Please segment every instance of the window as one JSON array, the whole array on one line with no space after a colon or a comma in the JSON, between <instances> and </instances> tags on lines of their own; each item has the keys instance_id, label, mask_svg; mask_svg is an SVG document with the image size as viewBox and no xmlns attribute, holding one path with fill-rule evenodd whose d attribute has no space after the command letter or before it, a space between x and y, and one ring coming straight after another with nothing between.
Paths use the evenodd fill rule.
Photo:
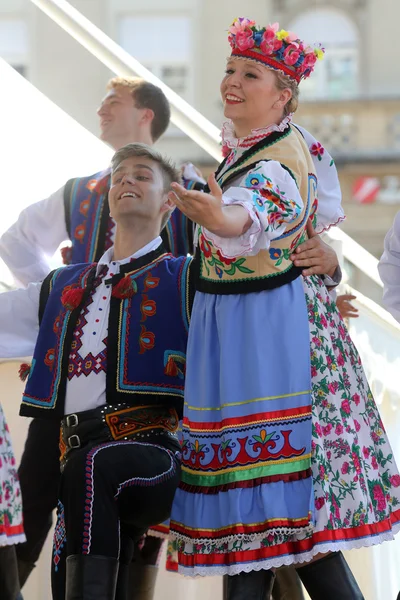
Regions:
<instances>
[{"instance_id":1,"label":"window","mask_svg":"<svg viewBox=\"0 0 400 600\"><path fill-rule=\"evenodd\" d=\"M289 28L307 42L314 43L316 36L326 50L324 59L318 62L312 76L301 84L301 96L305 99L333 99L350 98L357 95L359 87L358 73L359 67L358 33L352 21L345 15L338 11L330 9L321 9L316 11L303 14L292 23Z\"/></svg>"},{"instance_id":2,"label":"window","mask_svg":"<svg viewBox=\"0 0 400 600\"><path fill-rule=\"evenodd\" d=\"M28 56L29 52L28 43L28 29L27 25L22 19L0 19L0 56L9 64L14 68L22 75L26 77L28 68Z\"/></svg>"},{"instance_id":3,"label":"window","mask_svg":"<svg viewBox=\"0 0 400 600\"><path fill-rule=\"evenodd\" d=\"M184 16L141 16L125 16L120 18L118 26L118 41L120 45L154 74L181 96L189 102L192 98L191 72L192 34L191 18Z\"/></svg>"}]
</instances>

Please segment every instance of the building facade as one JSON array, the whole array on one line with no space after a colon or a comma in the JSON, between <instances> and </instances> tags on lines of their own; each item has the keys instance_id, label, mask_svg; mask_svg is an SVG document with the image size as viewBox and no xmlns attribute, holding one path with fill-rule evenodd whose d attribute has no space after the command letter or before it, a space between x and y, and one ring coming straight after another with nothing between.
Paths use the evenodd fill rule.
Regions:
<instances>
[{"instance_id":1,"label":"building facade","mask_svg":"<svg viewBox=\"0 0 400 600\"><path fill-rule=\"evenodd\" d=\"M311 79L301 85L301 102L296 121L306 126L333 154L339 170L347 219L342 228L378 257L381 253L383 237L400 205L400 63L395 59L400 53L400 37L396 34L400 11L398 0L254 0L247 0L245 13L261 24L277 21L311 42L320 40L328 52ZM219 88L229 50L226 33L229 23L243 11L243 1L236 0L136 0L71 0L74 6L215 124L219 126L223 119ZM98 134L96 109L104 93L105 84L112 73L28 0L0 0L0 55L26 77L43 93L90 131ZM206 170L211 170L215 163L185 135L173 126L158 145L178 160L195 162Z\"/></svg>"}]
</instances>

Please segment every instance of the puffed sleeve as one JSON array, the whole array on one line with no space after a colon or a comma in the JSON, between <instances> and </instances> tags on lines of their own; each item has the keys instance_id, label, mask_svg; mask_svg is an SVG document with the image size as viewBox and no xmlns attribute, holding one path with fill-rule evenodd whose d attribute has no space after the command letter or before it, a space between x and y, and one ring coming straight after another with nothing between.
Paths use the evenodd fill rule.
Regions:
<instances>
[{"instance_id":1,"label":"puffed sleeve","mask_svg":"<svg viewBox=\"0 0 400 600\"><path fill-rule=\"evenodd\" d=\"M39 318L38 320L41 283L30 283L26 289L18 289L6 292L0 294L0 358L14 358L31 356L34 350L39 329Z\"/></svg>"},{"instance_id":2,"label":"puffed sleeve","mask_svg":"<svg viewBox=\"0 0 400 600\"><path fill-rule=\"evenodd\" d=\"M286 169L277 161L261 161L223 194L223 201L225 205L242 205L248 212L252 221L250 228L241 236L234 238L223 238L203 229L204 236L217 247L226 258L232 258L245 255L255 255L262 249L268 249L272 240L282 235L288 226L298 218L303 208L303 202L294 179Z\"/></svg>"},{"instance_id":3,"label":"puffed sleeve","mask_svg":"<svg viewBox=\"0 0 400 600\"><path fill-rule=\"evenodd\" d=\"M29 206L21 212L18 219L0 238L0 256L8 267L16 280L26 286L31 282L43 280L50 271L48 257L54 254L61 243L69 238L66 228L63 196L64 192L64 187L45 199Z\"/></svg>"},{"instance_id":4,"label":"puffed sleeve","mask_svg":"<svg viewBox=\"0 0 400 600\"><path fill-rule=\"evenodd\" d=\"M392 227L386 235L384 243L384 252L378 265L379 273L384 284L383 302L388 311L400 322L400 210L396 216Z\"/></svg>"},{"instance_id":5,"label":"puffed sleeve","mask_svg":"<svg viewBox=\"0 0 400 600\"><path fill-rule=\"evenodd\" d=\"M342 206L342 194L337 170L332 157L326 148L311 135L310 132L296 124L295 126L303 136L308 146L313 161L318 183L317 188L318 206L316 214L316 223L314 228L317 233L322 233L345 219L345 215Z\"/></svg>"}]
</instances>

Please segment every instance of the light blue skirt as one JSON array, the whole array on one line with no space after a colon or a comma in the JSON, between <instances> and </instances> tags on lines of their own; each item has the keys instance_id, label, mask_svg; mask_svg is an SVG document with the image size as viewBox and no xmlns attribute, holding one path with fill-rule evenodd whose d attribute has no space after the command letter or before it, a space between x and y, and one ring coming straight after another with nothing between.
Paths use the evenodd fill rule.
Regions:
<instances>
[{"instance_id":1,"label":"light blue skirt","mask_svg":"<svg viewBox=\"0 0 400 600\"><path fill-rule=\"evenodd\" d=\"M196 294L192 315L188 344L183 432L183 459L182 482L176 494L171 517L171 530L182 544L189 543L208 548L203 560L215 560L210 545L220 549L223 544L237 540L239 545L263 537L276 530L300 534L309 530L313 522L313 495L311 475L311 377L309 327L304 289L300 278L279 288L255 293L231 295Z\"/></svg>"}]
</instances>

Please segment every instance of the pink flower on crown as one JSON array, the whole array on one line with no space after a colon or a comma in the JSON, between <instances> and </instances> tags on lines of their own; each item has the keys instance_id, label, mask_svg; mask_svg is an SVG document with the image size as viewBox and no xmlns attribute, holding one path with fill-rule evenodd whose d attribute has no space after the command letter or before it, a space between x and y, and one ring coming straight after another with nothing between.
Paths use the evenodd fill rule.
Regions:
<instances>
[{"instance_id":1,"label":"pink flower on crown","mask_svg":"<svg viewBox=\"0 0 400 600\"><path fill-rule=\"evenodd\" d=\"M235 40L236 47L240 50L243 51L253 48L255 44L253 37L253 34L251 30L245 30L237 33Z\"/></svg>"},{"instance_id":2,"label":"pink flower on crown","mask_svg":"<svg viewBox=\"0 0 400 600\"><path fill-rule=\"evenodd\" d=\"M232 34L236 35L241 32L243 32L249 29L254 26L256 25L255 21L244 17L239 17L233 22L228 31Z\"/></svg>"},{"instance_id":3,"label":"pink flower on crown","mask_svg":"<svg viewBox=\"0 0 400 600\"><path fill-rule=\"evenodd\" d=\"M263 35L263 39L268 42L270 42L275 41L276 37L276 34L279 29L279 25L278 23L274 23L274 24L268 26L265 31Z\"/></svg>"},{"instance_id":4,"label":"pink flower on crown","mask_svg":"<svg viewBox=\"0 0 400 600\"><path fill-rule=\"evenodd\" d=\"M267 56L269 56L273 54L274 50L274 42L268 42L264 39L263 39L260 45L260 48L263 54Z\"/></svg>"},{"instance_id":5,"label":"pink flower on crown","mask_svg":"<svg viewBox=\"0 0 400 600\"><path fill-rule=\"evenodd\" d=\"M294 42L287 46L287 47L284 52L284 61L286 65L292 66L297 62L300 56L300 54L299 45L295 42Z\"/></svg>"},{"instance_id":6,"label":"pink flower on crown","mask_svg":"<svg viewBox=\"0 0 400 600\"><path fill-rule=\"evenodd\" d=\"M288 34L286 38L286 42L288 43L292 43L297 41L298 40L298 36L293 32L288 32Z\"/></svg>"},{"instance_id":7,"label":"pink flower on crown","mask_svg":"<svg viewBox=\"0 0 400 600\"><path fill-rule=\"evenodd\" d=\"M302 65L303 70L309 69L313 69L314 66L317 61L317 58L314 52L313 48L309 47L304 50L305 58L304 56L304 61Z\"/></svg>"},{"instance_id":8,"label":"pink flower on crown","mask_svg":"<svg viewBox=\"0 0 400 600\"><path fill-rule=\"evenodd\" d=\"M275 23L275 24L271 25L265 30L260 47L261 51L267 56L269 56L280 49L283 44L282 40L278 40L276 37L276 33L279 28L279 24Z\"/></svg>"}]
</instances>

